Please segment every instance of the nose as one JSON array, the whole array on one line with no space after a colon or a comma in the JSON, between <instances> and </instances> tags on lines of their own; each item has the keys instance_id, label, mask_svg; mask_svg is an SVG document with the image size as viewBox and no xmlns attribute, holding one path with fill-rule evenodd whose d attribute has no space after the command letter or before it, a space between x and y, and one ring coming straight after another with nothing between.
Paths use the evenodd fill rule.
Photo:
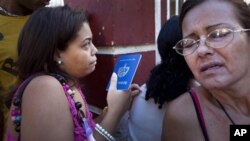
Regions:
<instances>
[{"instance_id":1,"label":"nose","mask_svg":"<svg viewBox=\"0 0 250 141\"><path fill-rule=\"evenodd\" d=\"M92 55L95 55L96 54L98 50L94 44L92 42L92 53L91 51Z\"/></svg>"},{"instance_id":2,"label":"nose","mask_svg":"<svg viewBox=\"0 0 250 141\"><path fill-rule=\"evenodd\" d=\"M196 50L197 54L200 56L205 56L205 55L213 53L213 48L208 46L207 42L206 37L201 37L198 43L197 42L198 46Z\"/></svg>"}]
</instances>

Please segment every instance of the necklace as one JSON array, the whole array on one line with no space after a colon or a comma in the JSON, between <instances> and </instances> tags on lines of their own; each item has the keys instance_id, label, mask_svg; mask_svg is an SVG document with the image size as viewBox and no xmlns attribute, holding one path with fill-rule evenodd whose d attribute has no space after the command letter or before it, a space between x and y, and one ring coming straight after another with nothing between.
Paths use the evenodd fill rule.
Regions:
<instances>
[{"instance_id":1,"label":"necklace","mask_svg":"<svg viewBox=\"0 0 250 141\"><path fill-rule=\"evenodd\" d=\"M2 7L0 5L0 11L1 11L7 15L10 16L15 17L20 15L13 14L9 12Z\"/></svg>"},{"instance_id":2,"label":"necklace","mask_svg":"<svg viewBox=\"0 0 250 141\"><path fill-rule=\"evenodd\" d=\"M220 107L223 111L227 117L231 122L234 126L235 124L235 123L232 119L228 113L225 109L225 107L219 102L220 101L215 98L216 102L218 103Z\"/></svg>"}]
</instances>

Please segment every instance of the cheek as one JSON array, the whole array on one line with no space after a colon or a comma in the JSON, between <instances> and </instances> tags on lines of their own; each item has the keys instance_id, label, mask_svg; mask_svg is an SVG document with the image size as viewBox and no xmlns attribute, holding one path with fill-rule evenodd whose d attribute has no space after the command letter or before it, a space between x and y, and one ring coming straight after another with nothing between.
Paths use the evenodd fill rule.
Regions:
<instances>
[{"instance_id":1,"label":"cheek","mask_svg":"<svg viewBox=\"0 0 250 141\"><path fill-rule=\"evenodd\" d=\"M87 65L88 67L89 58L85 55L79 54L79 55L75 57L75 65L79 66L78 67L82 69L86 69Z\"/></svg>"},{"instance_id":2,"label":"cheek","mask_svg":"<svg viewBox=\"0 0 250 141\"><path fill-rule=\"evenodd\" d=\"M77 56L75 56L73 60L71 62L70 66L68 66L71 71L72 74L76 76L75 77L79 78L82 77L87 76L85 75L89 74L89 64L88 57L81 55ZM73 68L75 69L72 69Z\"/></svg>"},{"instance_id":3,"label":"cheek","mask_svg":"<svg viewBox=\"0 0 250 141\"><path fill-rule=\"evenodd\" d=\"M79 69L82 69L78 71L90 71L88 70L92 67L91 66L90 64L92 60L90 59L92 59L89 53L87 52L83 52L80 54L78 54L77 61L78 66L79 64Z\"/></svg>"},{"instance_id":4,"label":"cheek","mask_svg":"<svg viewBox=\"0 0 250 141\"><path fill-rule=\"evenodd\" d=\"M185 60L188 66L196 79L200 78L199 77L199 69L198 62L195 60L199 59L193 56L188 56L184 58L186 59Z\"/></svg>"},{"instance_id":5,"label":"cheek","mask_svg":"<svg viewBox=\"0 0 250 141\"><path fill-rule=\"evenodd\" d=\"M64 64L66 68L72 71L80 71L85 68L87 64L87 60L85 59L88 59L79 53L75 53L73 54L68 54L67 57L64 58L64 59L66 62ZM71 69L74 68L73 70Z\"/></svg>"},{"instance_id":6,"label":"cheek","mask_svg":"<svg viewBox=\"0 0 250 141\"><path fill-rule=\"evenodd\" d=\"M239 70L244 70L245 69L250 67L249 60L250 60L249 56L250 52L249 51L247 55L246 52L241 52L243 53L238 55L240 56L233 56L235 57L230 59L233 59L228 63L231 63L232 71L232 72L237 71L240 69L238 68L242 68Z\"/></svg>"},{"instance_id":7,"label":"cheek","mask_svg":"<svg viewBox=\"0 0 250 141\"><path fill-rule=\"evenodd\" d=\"M249 43L243 40L238 40L238 42L237 42L230 47L230 50L228 50L227 55L228 56L232 59L228 61L231 62L238 62L235 64L241 64L245 65L250 64L248 63L250 58L250 57L249 53L250 55L250 48ZM243 64L246 63L247 63L247 64Z\"/></svg>"},{"instance_id":8,"label":"cheek","mask_svg":"<svg viewBox=\"0 0 250 141\"><path fill-rule=\"evenodd\" d=\"M196 63L194 57L192 57L189 55L190 56L186 56L185 59L186 62L192 72L196 71L195 70L195 64L196 66L197 62Z\"/></svg>"}]
</instances>

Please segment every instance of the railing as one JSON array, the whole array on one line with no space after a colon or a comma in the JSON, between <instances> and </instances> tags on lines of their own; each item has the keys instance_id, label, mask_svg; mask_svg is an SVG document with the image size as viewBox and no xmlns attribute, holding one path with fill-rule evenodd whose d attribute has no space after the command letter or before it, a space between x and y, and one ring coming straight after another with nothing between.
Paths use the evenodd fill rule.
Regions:
<instances>
[{"instance_id":1,"label":"railing","mask_svg":"<svg viewBox=\"0 0 250 141\"><path fill-rule=\"evenodd\" d=\"M166 1L167 5L167 12L166 10L167 14L166 12L167 18L168 20L171 16L172 15L179 15L181 6L185 1L186 0L166 0L167 2ZM174 13L170 13L173 11L174 11Z\"/></svg>"}]
</instances>

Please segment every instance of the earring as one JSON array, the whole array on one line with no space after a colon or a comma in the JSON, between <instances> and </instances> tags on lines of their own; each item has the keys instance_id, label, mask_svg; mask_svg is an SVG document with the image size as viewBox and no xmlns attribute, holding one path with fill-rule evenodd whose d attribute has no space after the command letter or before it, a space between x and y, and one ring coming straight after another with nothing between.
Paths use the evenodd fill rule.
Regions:
<instances>
[{"instance_id":1,"label":"earring","mask_svg":"<svg viewBox=\"0 0 250 141\"><path fill-rule=\"evenodd\" d=\"M61 59L60 61L59 59L57 62L58 65L61 65L62 63Z\"/></svg>"}]
</instances>

